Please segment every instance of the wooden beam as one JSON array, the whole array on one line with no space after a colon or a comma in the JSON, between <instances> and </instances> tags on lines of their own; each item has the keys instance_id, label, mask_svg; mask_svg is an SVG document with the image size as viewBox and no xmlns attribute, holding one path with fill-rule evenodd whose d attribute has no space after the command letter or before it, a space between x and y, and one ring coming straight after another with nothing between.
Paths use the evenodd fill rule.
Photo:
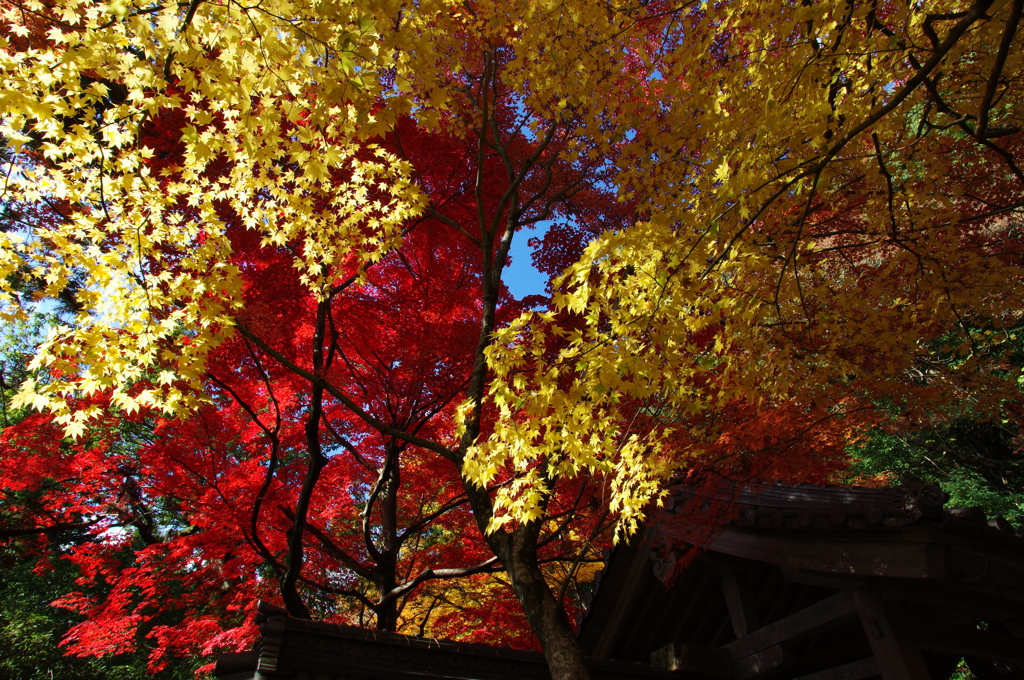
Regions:
<instances>
[{"instance_id":1,"label":"wooden beam","mask_svg":"<svg viewBox=\"0 0 1024 680\"><path fill-rule=\"evenodd\" d=\"M781 571L784 579L789 582L828 588L836 590L847 590L861 587L867 583L867 578L840 574L815 572L790 566L782 566Z\"/></svg>"},{"instance_id":2,"label":"wooden beam","mask_svg":"<svg viewBox=\"0 0 1024 680\"><path fill-rule=\"evenodd\" d=\"M612 599L612 605L606 608L607 613L599 628L599 633L590 653L595 659L608 659L620 629L624 626L627 619L626 612L628 608L636 599L635 594L638 590L645 571L651 569L649 555L657 533L656 526L652 523L646 526L636 542L629 546L627 555L629 559L624 576L617 581L617 588L613 593L603 592L600 594L605 600ZM609 580L611 574L605 573L602 581ZM606 571L611 567L619 569L619 565L606 565ZM589 621L588 626L596 625L594 621ZM626 551L620 546L620 554ZM615 597L609 598L609 593ZM604 587L607 592L608 585Z\"/></svg>"},{"instance_id":3,"label":"wooden beam","mask_svg":"<svg viewBox=\"0 0 1024 680\"><path fill-rule=\"evenodd\" d=\"M746 680L770 673L780 668L790 660L787 650L781 645L775 645L753 654L734 659L733 666L734 677L738 680Z\"/></svg>"},{"instance_id":4,"label":"wooden beam","mask_svg":"<svg viewBox=\"0 0 1024 680\"><path fill-rule=\"evenodd\" d=\"M868 658L797 678L794 680L863 680L879 675L878 666L874 658Z\"/></svg>"},{"instance_id":5,"label":"wooden beam","mask_svg":"<svg viewBox=\"0 0 1024 680\"><path fill-rule=\"evenodd\" d=\"M911 638L906 630L898 604L894 603L883 603L872 587L869 586L850 592L883 680L931 680L929 672L918 647Z\"/></svg>"},{"instance_id":6,"label":"wooden beam","mask_svg":"<svg viewBox=\"0 0 1024 680\"><path fill-rule=\"evenodd\" d=\"M869 531L858 541L811 540L774 535L758 534L751 530L729 527L711 543L710 550L756 561L818 572L896 578L940 578L944 577L945 562L928 543L890 540L873 540Z\"/></svg>"},{"instance_id":7,"label":"wooden beam","mask_svg":"<svg viewBox=\"0 0 1024 680\"><path fill-rule=\"evenodd\" d=\"M844 591L809 606L804 609L763 627L725 646L735 660L753 654L784 642L796 640L833 626L854 617L856 610L850 593Z\"/></svg>"},{"instance_id":8,"label":"wooden beam","mask_svg":"<svg viewBox=\"0 0 1024 680\"><path fill-rule=\"evenodd\" d=\"M728 569L722 572L722 586L733 630L737 638L741 638L760 627L756 610L753 605L752 599L745 581L741 583L739 578L735 571Z\"/></svg>"},{"instance_id":9,"label":"wooden beam","mask_svg":"<svg viewBox=\"0 0 1024 680\"><path fill-rule=\"evenodd\" d=\"M733 667L729 653L722 648L680 643L672 643L651 653L651 661L652 665L671 671L676 671L725 678L733 678Z\"/></svg>"},{"instance_id":10,"label":"wooden beam","mask_svg":"<svg viewBox=\"0 0 1024 680\"><path fill-rule=\"evenodd\" d=\"M1004 620L1016 617L1024 610L1024 602L1006 596L1000 597L987 592L980 591L970 583L940 582L902 579L882 580L876 584L877 591L884 600L906 601L926 605L932 608L948 610L961 613L965 618L965 622L984 620Z\"/></svg>"}]
</instances>

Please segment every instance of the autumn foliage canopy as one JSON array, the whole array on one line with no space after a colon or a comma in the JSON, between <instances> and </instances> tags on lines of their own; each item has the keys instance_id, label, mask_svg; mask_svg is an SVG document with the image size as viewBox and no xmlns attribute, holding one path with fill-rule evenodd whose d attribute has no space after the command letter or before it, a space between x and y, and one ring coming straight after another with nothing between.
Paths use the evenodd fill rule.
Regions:
<instances>
[{"instance_id":1,"label":"autumn foliage canopy","mask_svg":"<svg viewBox=\"0 0 1024 680\"><path fill-rule=\"evenodd\" d=\"M0 33L0 130L5 140L4 224L0 237L0 318L15 325L49 309L59 317L33 349L1 440L4 533L45 570L58 552L80 568L79 588L56 603L85 616L66 636L70 653L100 655L149 646L151 664L250 643L252 605L261 596L299 616L543 649L556 679L586 677L570 626L604 547L633 531L673 483L703 488L715 499L736 482L832 480L852 441L893 414L903 426L952 403L980 418L1017 419L1020 403L1014 334L1021 323L1021 72L1019 0L623 2L478 2L355 0L344 4L3 0ZM518 300L504 284L511 246L540 224L534 263L552 279L545 296ZM81 538L57 550L61 534L74 530Z\"/></svg>"}]
</instances>

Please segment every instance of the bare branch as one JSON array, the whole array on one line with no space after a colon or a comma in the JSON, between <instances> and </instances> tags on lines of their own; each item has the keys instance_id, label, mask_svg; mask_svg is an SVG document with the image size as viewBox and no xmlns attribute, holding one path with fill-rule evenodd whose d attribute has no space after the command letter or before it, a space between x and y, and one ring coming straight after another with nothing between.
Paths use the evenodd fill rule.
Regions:
<instances>
[{"instance_id":1,"label":"bare branch","mask_svg":"<svg viewBox=\"0 0 1024 680\"><path fill-rule=\"evenodd\" d=\"M430 580L459 578L485 572L498 570L502 568L498 562L496 555L479 564L470 567L460 568L428 569L422 572L415 578L393 589L382 596L380 600L381 604L395 599L410 591L424 582Z\"/></svg>"},{"instance_id":2,"label":"bare branch","mask_svg":"<svg viewBox=\"0 0 1024 680\"><path fill-rule=\"evenodd\" d=\"M244 323L236 320L236 327L243 336L249 339L261 349L280 363L284 367L315 385L320 387L337 399L353 413L369 425L380 432L439 454L450 460L456 460L456 453L438 443L410 435L399 429L385 424L362 409L339 389L324 378L302 368L254 334Z\"/></svg>"}]
</instances>

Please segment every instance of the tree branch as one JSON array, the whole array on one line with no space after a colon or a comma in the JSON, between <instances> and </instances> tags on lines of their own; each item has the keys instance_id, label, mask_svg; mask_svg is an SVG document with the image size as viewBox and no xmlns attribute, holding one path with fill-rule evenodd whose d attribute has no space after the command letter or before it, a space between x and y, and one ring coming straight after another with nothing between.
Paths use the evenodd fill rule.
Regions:
<instances>
[{"instance_id":1,"label":"tree branch","mask_svg":"<svg viewBox=\"0 0 1024 680\"><path fill-rule=\"evenodd\" d=\"M428 569L422 572L415 578L391 590L380 598L381 604L395 599L410 591L424 582L430 580L459 578L485 572L498 570L502 568L498 563L498 557L494 556L483 562L472 567L460 568Z\"/></svg>"},{"instance_id":2,"label":"tree branch","mask_svg":"<svg viewBox=\"0 0 1024 680\"><path fill-rule=\"evenodd\" d=\"M305 379L314 385L320 387L337 399L353 413L369 425L380 432L436 453L452 461L456 460L456 453L437 443L410 435L403 431L385 424L362 409L341 391L322 377L302 368L254 334L244 323L236 320L235 326L243 336L249 339L288 370Z\"/></svg>"}]
</instances>

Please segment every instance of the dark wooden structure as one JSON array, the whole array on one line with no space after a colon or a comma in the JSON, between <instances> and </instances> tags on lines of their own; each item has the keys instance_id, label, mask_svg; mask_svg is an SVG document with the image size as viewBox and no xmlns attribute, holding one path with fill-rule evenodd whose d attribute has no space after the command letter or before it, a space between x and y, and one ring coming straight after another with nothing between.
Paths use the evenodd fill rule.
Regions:
<instances>
[{"instance_id":1,"label":"dark wooden structure","mask_svg":"<svg viewBox=\"0 0 1024 680\"><path fill-rule=\"evenodd\" d=\"M739 517L726 525L705 551L682 568L673 568L688 535L684 506L694 498L682 490L634 540L612 552L578 634L595 680L669 678L757 680L948 680L962 658L980 680L1024 680L1024 537L1002 518L987 519L979 509L946 509L938 486L912 483L893 489L776 485L738 496ZM262 638L254 652L221 656L216 673L219 680L505 680L549 677L541 654L384 633L290 618L281 610L261 604Z\"/></svg>"},{"instance_id":2,"label":"dark wooden structure","mask_svg":"<svg viewBox=\"0 0 1024 680\"><path fill-rule=\"evenodd\" d=\"M460 643L381 632L340 625L320 623L288 617L283 610L260 603L261 638L254 652L220 655L215 673L219 680L542 680L550 678L543 656L538 653L474 644ZM593 680L669 680L677 675L649 665L607 660L591 660L590 668Z\"/></svg>"},{"instance_id":3,"label":"dark wooden structure","mask_svg":"<svg viewBox=\"0 0 1024 680\"><path fill-rule=\"evenodd\" d=\"M670 548L686 537L685 514L675 514L690 498L684 493L673 498L660 520L651 523L631 546L614 551L579 633L585 653L599 659L648 661L678 673L708 678L834 680L857 680L880 677L884 680L947 680L963 658L979 679L1024 680L1024 539L1004 518L987 519L980 509L945 509L940 488L913 482L894 489L778 485L740 496L740 517L729 524L706 551L681 570L669 588L665 585L677 553ZM667 547L659 534L672 534Z\"/></svg>"}]
</instances>

